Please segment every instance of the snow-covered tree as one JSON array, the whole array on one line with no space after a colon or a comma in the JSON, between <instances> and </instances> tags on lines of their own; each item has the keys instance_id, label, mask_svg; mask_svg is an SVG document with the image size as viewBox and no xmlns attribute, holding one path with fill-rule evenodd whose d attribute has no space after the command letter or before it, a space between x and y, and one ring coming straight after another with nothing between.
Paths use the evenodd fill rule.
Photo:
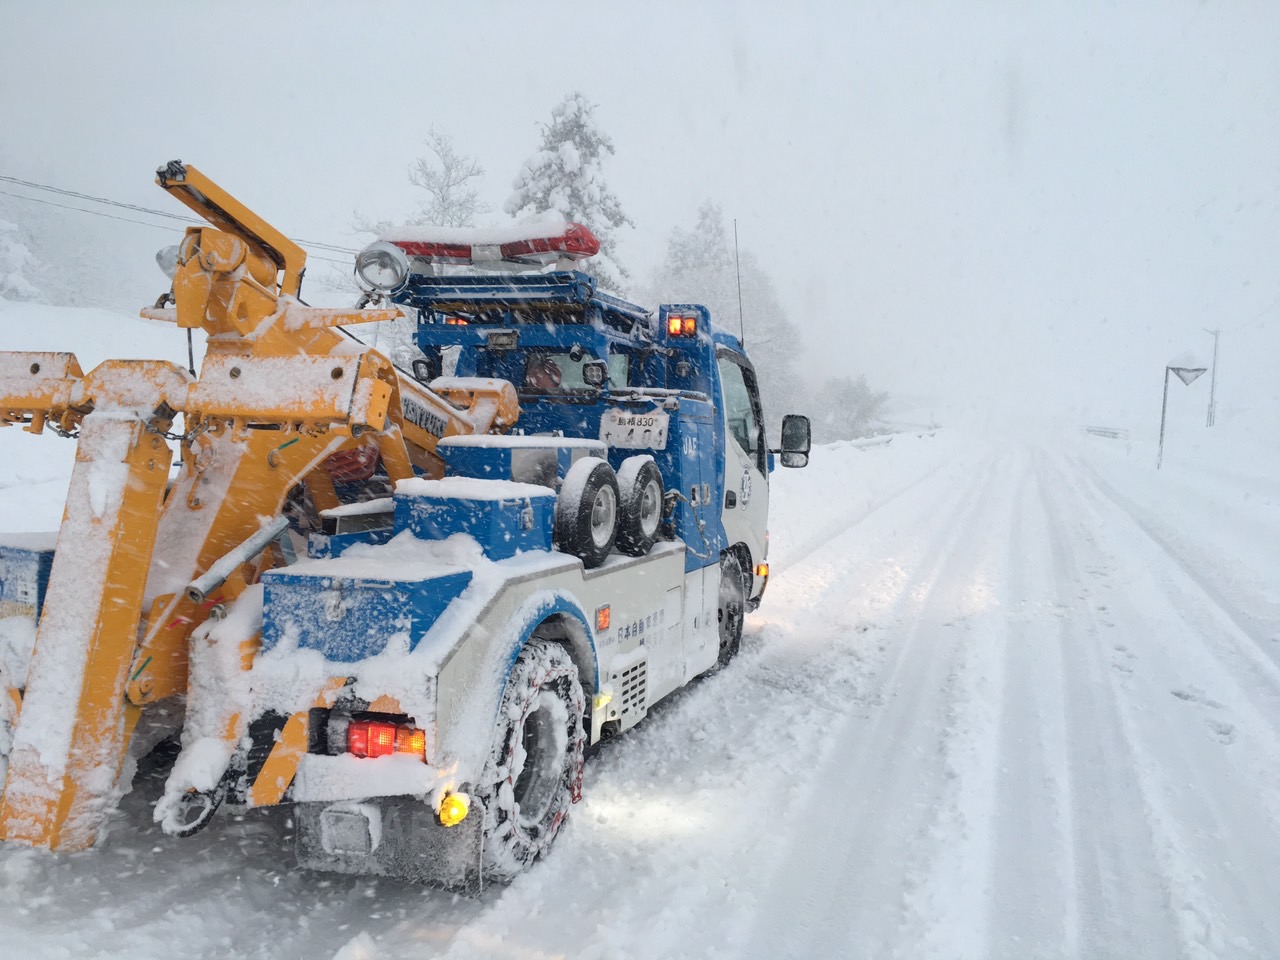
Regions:
<instances>
[{"instance_id":1,"label":"snow-covered tree","mask_svg":"<svg viewBox=\"0 0 1280 960\"><path fill-rule=\"evenodd\" d=\"M586 271L597 278L602 286L614 292L624 292L623 283L631 277L616 255L615 230L625 225L634 225L604 181L602 169L604 157L616 153L611 138L597 126L594 116L595 107L581 93L569 93L553 110L551 122L542 127L542 145L526 162L513 183L513 192L504 205L505 211L513 217L553 211L572 221L586 225L601 242L601 253L586 264Z\"/></svg>"},{"instance_id":2,"label":"snow-covered tree","mask_svg":"<svg viewBox=\"0 0 1280 960\"><path fill-rule=\"evenodd\" d=\"M428 196L420 202L418 211L411 216L394 220L373 221L357 216L356 230L374 235L381 234L393 226L403 224L440 226L453 228L474 226L475 217L488 211L474 183L486 172L475 158L459 152L448 135L432 128L426 140L427 151L413 162L408 173L410 183L424 190ZM416 322L410 319L364 326L355 331L360 338L388 354L395 363L407 367L419 353L416 341ZM330 278L329 286L339 286L356 291L354 281L344 278Z\"/></svg>"},{"instance_id":3,"label":"snow-covered tree","mask_svg":"<svg viewBox=\"0 0 1280 960\"><path fill-rule=\"evenodd\" d=\"M798 329L791 323L769 276L749 250L741 253L741 323L739 319L738 283L732 246L720 207L709 201L700 206L693 230L673 229L664 263L653 275L643 294L645 303L693 302L708 307L715 323L735 333L744 332L748 351L758 359L767 358L756 366L767 420L772 430L786 413L804 413L807 406L803 381L794 363L800 349Z\"/></svg>"},{"instance_id":4,"label":"snow-covered tree","mask_svg":"<svg viewBox=\"0 0 1280 960\"><path fill-rule=\"evenodd\" d=\"M473 183L486 172L476 159L456 151L450 137L432 128L427 137L428 153L416 159L409 172L409 181L427 192L430 199L422 203L419 217L408 222L452 227L473 226L475 217L489 209L480 200L480 193Z\"/></svg>"},{"instance_id":5,"label":"snow-covered tree","mask_svg":"<svg viewBox=\"0 0 1280 960\"><path fill-rule=\"evenodd\" d=\"M38 290L28 279L28 275L36 268L35 260L17 224L0 218L0 297L11 300L32 300L39 296Z\"/></svg>"},{"instance_id":6,"label":"snow-covered tree","mask_svg":"<svg viewBox=\"0 0 1280 960\"><path fill-rule=\"evenodd\" d=\"M414 160L408 171L408 181L428 194L427 198L420 201L417 213L408 216L378 221L356 214L355 230L376 235L393 226L408 224L453 227L474 226L475 217L488 211L488 207L480 199L480 192L475 182L485 174L484 169L475 158L457 151L449 135L432 128L426 139L426 152Z\"/></svg>"},{"instance_id":7,"label":"snow-covered tree","mask_svg":"<svg viewBox=\"0 0 1280 960\"><path fill-rule=\"evenodd\" d=\"M863 374L855 378L844 376L832 378L824 382L815 394L813 431L815 442L830 442L874 435L885 430L880 418L888 398L888 393L871 391Z\"/></svg>"}]
</instances>

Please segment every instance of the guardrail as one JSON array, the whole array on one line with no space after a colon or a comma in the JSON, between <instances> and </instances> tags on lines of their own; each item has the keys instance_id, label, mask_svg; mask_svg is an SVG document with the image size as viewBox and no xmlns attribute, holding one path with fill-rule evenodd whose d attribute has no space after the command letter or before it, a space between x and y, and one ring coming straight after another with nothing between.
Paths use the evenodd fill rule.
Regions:
<instances>
[{"instance_id":1,"label":"guardrail","mask_svg":"<svg viewBox=\"0 0 1280 960\"><path fill-rule=\"evenodd\" d=\"M1083 426L1085 434L1113 439L1129 440L1129 430L1122 428L1103 426Z\"/></svg>"}]
</instances>

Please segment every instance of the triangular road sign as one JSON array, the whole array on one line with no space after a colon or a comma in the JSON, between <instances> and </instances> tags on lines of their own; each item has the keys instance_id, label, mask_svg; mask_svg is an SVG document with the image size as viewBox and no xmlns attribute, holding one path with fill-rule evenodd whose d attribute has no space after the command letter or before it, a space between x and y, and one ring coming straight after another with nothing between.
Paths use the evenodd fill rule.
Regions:
<instances>
[{"instance_id":1,"label":"triangular road sign","mask_svg":"<svg viewBox=\"0 0 1280 960\"><path fill-rule=\"evenodd\" d=\"M1208 369L1204 368L1170 367L1173 373L1186 385L1190 384Z\"/></svg>"}]
</instances>

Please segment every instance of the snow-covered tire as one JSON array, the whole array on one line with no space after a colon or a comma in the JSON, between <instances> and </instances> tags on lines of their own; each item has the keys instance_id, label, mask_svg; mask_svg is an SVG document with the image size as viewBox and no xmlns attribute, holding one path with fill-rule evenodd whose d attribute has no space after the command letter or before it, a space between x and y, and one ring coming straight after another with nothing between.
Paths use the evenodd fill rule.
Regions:
<instances>
[{"instance_id":1,"label":"snow-covered tire","mask_svg":"<svg viewBox=\"0 0 1280 960\"><path fill-rule=\"evenodd\" d=\"M620 508L616 539L617 548L621 553L631 556L643 556L649 552L657 538L662 517L664 489L661 473L650 455L641 455L628 458L622 463L617 475L620 498Z\"/></svg>"},{"instance_id":2,"label":"snow-covered tire","mask_svg":"<svg viewBox=\"0 0 1280 960\"><path fill-rule=\"evenodd\" d=\"M734 551L728 551L721 555L721 575L717 613L719 636L719 650L717 666L722 667L730 662L739 650L742 635L746 598L745 578L739 557Z\"/></svg>"},{"instance_id":3,"label":"snow-covered tire","mask_svg":"<svg viewBox=\"0 0 1280 960\"><path fill-rule=\"evenodd\" d=\"M499 713L495 738L478 793L484 808L483 843L484 880L509 881L547 853L558 833L572 803L581 790L585 735L583 723L585 698L575 665L563 645L534 637L521 652L507 681Z\"/></svg>"},{"instance_id":4,"label":"snow-covered tire","mask_svg":"<svg viewBox=\"0 0 1280 960\"><path fill-rule=\"evenodd\" d=\"M606 461L595 457L581 457L567 472L557 498L554 525L554 541L559 550L581 558L587 570L602 564L614 546L617 527L619 488L613 469Z\"/></svg>"}]
</instances>

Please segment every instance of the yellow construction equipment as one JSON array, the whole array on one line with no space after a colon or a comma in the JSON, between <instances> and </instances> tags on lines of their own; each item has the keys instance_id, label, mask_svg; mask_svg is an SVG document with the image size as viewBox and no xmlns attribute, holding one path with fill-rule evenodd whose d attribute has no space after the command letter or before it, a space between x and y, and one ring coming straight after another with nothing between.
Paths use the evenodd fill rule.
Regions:
<instances>
[{"instance_id":1,"label":"yellow construction equipment","mask_svg":"<svg viewBox=\"0 0 1280 960\"><path fill-rule=\"evenodd\" d=\"M290 497L304 495L317 510L340 505L324 461L336 454L374 443L390 480L443 473L435 443L444 436L507 431L520 414L514 389L504 381L455 381L441 394L399 372L385 356L342 334L339 326L400 318L399 309L328 310L309 307L297 300L307 256L303 250L192 166L175 161L158 170L157 183L212 225L188 228L179 250L169 307L148 308L143 315L207 334L207 355L198 378L171 362L110 360L84 375L72 353L0 353L0 423L77 437L77 454L28 675L7 680L12 744L0 807L0 839L73 851L93 846L111 809L126 750L143 709L187 693L190 636L287 554L281 518ZM234 714L224 719L231 742L246 721ZM182 466L172 479L173 442L178 446ZM241 654L246 667L255 653L251 643Z\"/></svg>"}]
</instances>

